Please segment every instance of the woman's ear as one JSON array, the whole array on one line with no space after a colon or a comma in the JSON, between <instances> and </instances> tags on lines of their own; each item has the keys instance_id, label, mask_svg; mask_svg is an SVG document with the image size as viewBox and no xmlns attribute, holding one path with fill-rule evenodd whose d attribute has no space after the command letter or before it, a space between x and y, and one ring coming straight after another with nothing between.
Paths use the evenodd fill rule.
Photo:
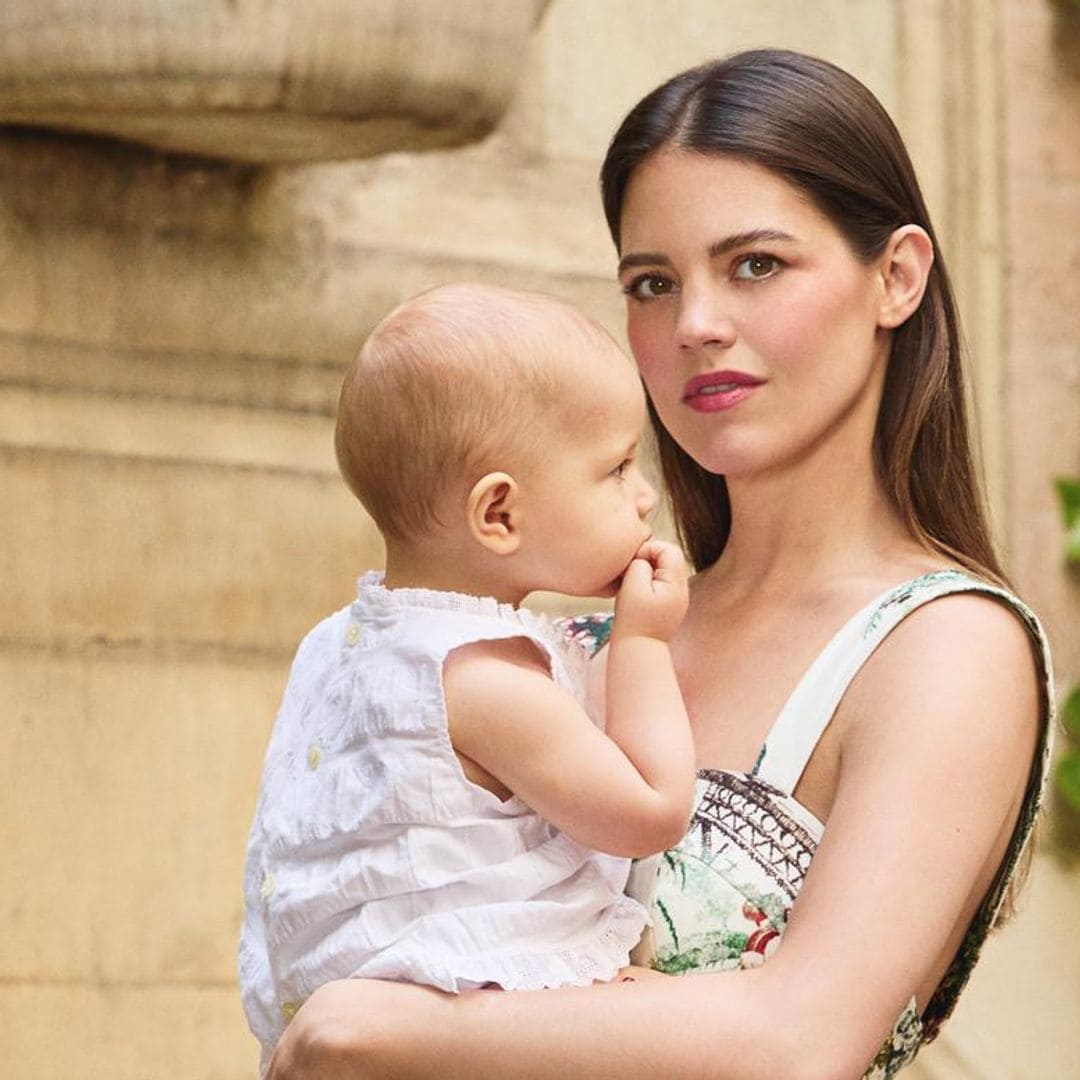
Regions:
<instances>
[{"instance_id":1,"label":"woman's ear","mask_svg":"<svg viewBox=\"0 0 1080 1080\"><path fill-rule=\"evenodd\" d=\"M891 235L879 262L883 290L880 303L878 325L885 329L893 329L900 326L914 313L922 299L934 258L933 244L925 230L917 225L909 224L896 229Z\"/></svg>"},{"instance_id":2,"label":"woman's ear","mask_svg":"<svg viewBox=\"0 0 1080 1080\"><path fill-rule=\"evenodd\" d=\"M521 541L521 513L518 483L506 472L493 472L485 475L475 484L468 495L466 509L468 525L472 536L487 549L498 555L511 555L519 548Z\"/></svg>"}]
</instances>

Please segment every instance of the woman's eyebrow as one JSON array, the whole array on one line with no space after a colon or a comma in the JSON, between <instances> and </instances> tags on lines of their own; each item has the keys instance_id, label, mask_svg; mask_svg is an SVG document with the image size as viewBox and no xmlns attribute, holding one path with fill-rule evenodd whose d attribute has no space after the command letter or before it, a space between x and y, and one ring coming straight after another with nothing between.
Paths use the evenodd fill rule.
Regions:
<instances>
[{"instance_id":1,"label":"woman's eyebrow","mask_svg":"<svg viewBox=\"0 0 1080 1080\"><path fill-rule=\"evenodd\" d=\"M621 274L624 270L639 266L670 266L670 261L666 256L656 253L642 252L644 253L632 253L620 258L617 268L617 273Z\"/></svg>"},{"instance_id":2,"label":"woman's eyebrow","mask_svg":"<svg viewBox=\"0 0 1080 1080\"><path fill-rule=\"evenodd\" d=\"M708 245L708 254L711 259L740 248L753 246L760 243L779 242L794 242L797 238L781 230L762 228L729 235ZM626 254L619 261L617 270L619 274L630 268L642 266L671 266L670 258L660 253L642 252Z\"/></svg>"},{"instance_id":3,"label":"woman's eyebrow","mask_svg":"<svg viewBox=\"0 0 1080 1080\"><path fill-rule=\"evenodd\" d=\"M730 235L711 244L708 249L710 258L722 255L739 248L750 247L765 242L791 242L795 240L794 236L780 230L770 229L756 229Z\"/></svg>"}]
</instances>

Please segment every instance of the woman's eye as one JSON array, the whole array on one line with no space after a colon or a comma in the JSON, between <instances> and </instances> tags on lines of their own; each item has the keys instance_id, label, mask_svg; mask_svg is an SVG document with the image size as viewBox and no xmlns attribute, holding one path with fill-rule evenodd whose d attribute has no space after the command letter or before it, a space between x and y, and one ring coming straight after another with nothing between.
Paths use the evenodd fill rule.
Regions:
<instances>
[{"instance_id":1,"label":"woman's eye","mask_svg":"<svg viewBox=\"0 0 1080 1080\"><path fill-rule=\"evenodd\" d=\"M753 254L740 259L735 266L734 277L741 280L760 280L771 276L780 268L780 261L774 257L769 255Z\"/></svg>"},{"instance_id":2,"label":"woman's eye","mask_svg":"<svg viewBox=\"0 0 1080 1080\"><path fill-rule=\"evenodd\" d=\"M623 288L624 293L633 298L641 300L653 299L668 295L675 291L675 285L670 279L655 273L641 274L633 279Z\"/></svg>"}]
</instances>

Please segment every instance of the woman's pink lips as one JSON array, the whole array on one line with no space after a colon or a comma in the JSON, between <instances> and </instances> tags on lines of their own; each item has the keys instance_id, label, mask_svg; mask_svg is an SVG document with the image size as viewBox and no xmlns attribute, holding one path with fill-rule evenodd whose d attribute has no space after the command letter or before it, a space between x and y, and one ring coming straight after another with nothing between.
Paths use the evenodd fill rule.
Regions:
<instances>
[{"instance_id":1,"label":"woman's pink lips","mask_svg":"<svg viewBox=\"0 0 1080 1080\"><path fill-rule=\"evenodd\" d=\"M764 381L740 372L721 371L702 374L689 380L684 389L683 402L693 409L700 412L713 412L726 410L736 406Z\"/></svg>"}]
</instances>

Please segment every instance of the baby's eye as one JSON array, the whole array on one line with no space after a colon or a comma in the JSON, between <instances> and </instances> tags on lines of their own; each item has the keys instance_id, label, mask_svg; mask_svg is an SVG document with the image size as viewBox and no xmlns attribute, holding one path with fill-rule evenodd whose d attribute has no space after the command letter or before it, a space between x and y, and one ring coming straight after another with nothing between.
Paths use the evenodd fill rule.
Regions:
<instances>
[{"instance_id":1,"label":"baby's eye","mask_svg":"<svg viewBox=\"0 0 1080 1080\"><path fill-rule=\"evenodd\" d=\"M655 299L675 292L677 287L669 278L654 272L634 276L623 288L623 292L628 296L638 300L644 300Z\"/></svg>"},{"instance_id":2,"label":"baby's eye","mask_svg":"<svg viewBox=\"0 0 1080 1080\"><path fill-rule=\"evenodd\" d=\"M733 277L740 280L760 280L770 277L778 271L782 264L776 257L764 254L751 254L741 259L735 264Z\"/></svg>"},{"instance_id":3,"label":"baby's eye","mask_svg":"<svg viewBox=\"0 0 1080 1080\"><path fill-rule=\"evenodd\" d=\"M633 459L627 458L612 470L611 476L612 475L621 480L630 467Z\"/></svg>"}]
</instances>

